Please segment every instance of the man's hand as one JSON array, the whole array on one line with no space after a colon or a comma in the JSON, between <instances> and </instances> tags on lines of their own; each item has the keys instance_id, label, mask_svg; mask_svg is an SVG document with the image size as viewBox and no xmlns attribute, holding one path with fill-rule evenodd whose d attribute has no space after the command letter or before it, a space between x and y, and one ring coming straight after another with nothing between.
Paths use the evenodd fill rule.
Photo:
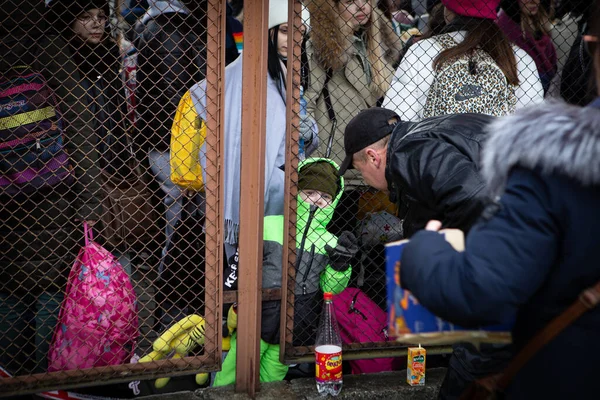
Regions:
<instances>
[{"instance_id":1,"label":"man's hand","mask_svg":"<svg viewBox=\"0 0 600 400\"><path fill-rule=\"evenodd\" d=\"M346 271L350 265L350 262L359 250L358 241L354 234L348 231L343 231L339 238L335 249L328 245L325 245L325 249L329 257L329 265L335 270L341 272Z\"/></svg>"}]
</instances>

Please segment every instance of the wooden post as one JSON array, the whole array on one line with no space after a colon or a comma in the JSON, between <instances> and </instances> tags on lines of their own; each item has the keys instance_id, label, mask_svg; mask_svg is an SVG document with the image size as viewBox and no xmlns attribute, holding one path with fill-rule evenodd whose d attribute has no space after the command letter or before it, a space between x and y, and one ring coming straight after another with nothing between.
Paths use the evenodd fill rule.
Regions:
<instances>
[{"instance_id":1,"label":"wooden post","mask_svg":"<svg viewBox=\"0 0 600 400\"><path fill-rule=\"evenodd\" d=\"M264 197L264 184L266 119L268 19L269 0L253 0L244 2L244 49L242 53L243 60L242 105L241 123L242 127L241 156L241 186L240 213L239 266L237 358L236 379L236 391L245 392L253 399L259 388L260 313L261 299Z\"/></svg>"}]
</instances>

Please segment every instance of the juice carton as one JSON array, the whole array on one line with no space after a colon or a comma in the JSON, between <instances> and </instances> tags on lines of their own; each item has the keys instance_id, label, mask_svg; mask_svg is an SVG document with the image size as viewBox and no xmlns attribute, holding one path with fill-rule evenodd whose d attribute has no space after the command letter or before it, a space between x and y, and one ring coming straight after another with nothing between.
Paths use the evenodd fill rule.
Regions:
<instances>
[{"instance_id":1,"label":"juice carton","mask_svg":"<svg viewBox=\"0 0 600 400\"><path fill-rule=\"evenodd\" d=\"M407 357L407 383L412 386L425 386L426 353L426 349L420 346L418 347L409 347Z\"/></svg>"}]
</instances>

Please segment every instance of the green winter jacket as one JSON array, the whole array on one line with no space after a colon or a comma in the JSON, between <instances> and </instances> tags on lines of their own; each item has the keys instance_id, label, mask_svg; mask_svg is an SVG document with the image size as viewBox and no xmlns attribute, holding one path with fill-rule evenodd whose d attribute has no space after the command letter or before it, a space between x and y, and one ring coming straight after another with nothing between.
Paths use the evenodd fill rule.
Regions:
<instances>
[{"instance_id":1,"label":"green winter jacket","mask_svg":"<svg viewBox=\"0 0 600 400\"><path fill-rule=\"evenodd\" d=\"M346 271L340 272L331 268L325 246L336 247L338 238L327 231L326 227L330 221L344 189L344 179L339 177L339 189L331 205L321 209L310 205L297 197L296 249L297 263L295 281L294 326L294 345L313 345L323 292L339 293L345 289L349 282L352 270L350 266ZM263 253L263 288L280 288L282 279L282 261L284 230L284 215L266 216L264 222ZM280 301L263 302L262 327L262 339L268 343L279 344L279 333ZM310 158L300 163L299 170L307 164L326 160L339 170L338 166L334 161L324 158Z\"/></svg>"}]
</instances>

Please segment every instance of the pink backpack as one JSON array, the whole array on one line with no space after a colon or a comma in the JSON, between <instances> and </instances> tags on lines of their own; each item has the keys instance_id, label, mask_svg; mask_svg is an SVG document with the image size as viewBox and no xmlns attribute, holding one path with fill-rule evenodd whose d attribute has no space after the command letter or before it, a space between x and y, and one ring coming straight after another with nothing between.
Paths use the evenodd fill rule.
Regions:
<instances>
[{"instance_id":1,"label":"pink backpack","mask_svg":"<svg viewBox=\"0 0 600 400\"><path fill-rule=\"evenodd\" d=\"M372 343L385 342L389 340L387 333L387 314L363 292L356 288L346 288L344 291L334 297L333 302L336 317L340 330L341 339L344 344L355 343ZM353 374L370 373L399 370L402 362L397 358L379 358L375 359L349 360Z\"/></svg>"},{"instance_id":2,"label":"pink backpack","mask_svg":"<svg viewBox=\"0 0 600 400\"><path fill-rule=\"evenodd\" d=\"M114 256L101 246L93 241L91 229L84 222L85 246L80 251L69 275L64 299L49 354L49 371L79 369L127 363L131 358L138 333L138 326L136 296L128 275Z\"/></svg>"}]
</instances>

